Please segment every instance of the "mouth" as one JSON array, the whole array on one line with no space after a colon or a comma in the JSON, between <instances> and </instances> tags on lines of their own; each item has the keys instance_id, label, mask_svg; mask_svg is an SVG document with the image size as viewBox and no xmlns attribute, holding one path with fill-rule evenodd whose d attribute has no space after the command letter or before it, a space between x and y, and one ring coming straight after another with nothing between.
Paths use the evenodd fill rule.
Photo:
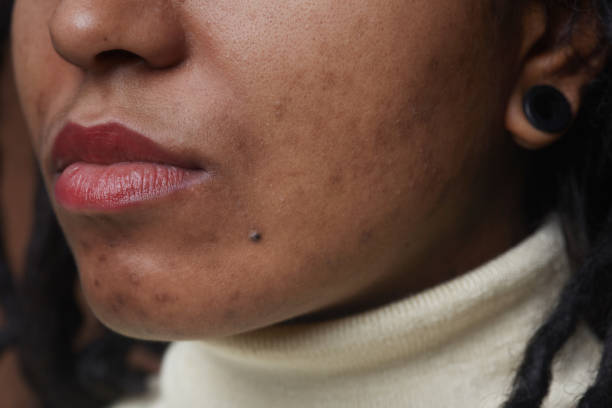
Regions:
<instances>
[{"instance_id":1,"label":"mouth","mask_svg":"<svg viewBox=\"0 0 612 408\"><path fill-rule=\"evenodd\" d=\"M157 199L188 188L209 178L210 174L190 160L166 150L145 136L118 123L109 123L90 127L86 127L73 123L69 123L62 128L55 140L51 154L55 178L53 190L57 203L68 210L77 211L112 211L134 206L140 203Z\"/></svg>"}]
</instances>

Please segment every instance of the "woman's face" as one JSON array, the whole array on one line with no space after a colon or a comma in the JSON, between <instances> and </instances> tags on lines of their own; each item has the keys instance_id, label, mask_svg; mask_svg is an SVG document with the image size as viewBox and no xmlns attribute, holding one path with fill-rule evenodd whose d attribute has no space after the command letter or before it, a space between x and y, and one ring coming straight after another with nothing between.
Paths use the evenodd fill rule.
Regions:
<instances>
[{"instance_id":1,"label":"woman's face","mask_svg":"<svg viewBox=\"0 0 612 408\"><path fill-rule=\"evenodd\" d=\"M223 0L16 0L13 27L13 48L18 90L50 195L77 261L85 294L98 316L114 329L135 336L163 339L193 338L231 334L310 314L335 315L382 303L459 273L508 244L489 239L486 229L502 228L500 241L516 238L520 180L516 153L503 129L507 100L517 74L519 47L510 8L488 0L307 0Z\"/></svg>"}]
</instances>

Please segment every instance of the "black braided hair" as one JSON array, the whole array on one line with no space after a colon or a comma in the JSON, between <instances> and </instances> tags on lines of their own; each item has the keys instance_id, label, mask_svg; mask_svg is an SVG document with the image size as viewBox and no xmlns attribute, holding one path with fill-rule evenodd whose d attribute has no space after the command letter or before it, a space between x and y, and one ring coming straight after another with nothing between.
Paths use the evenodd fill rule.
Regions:
<instances>
[{"instance_id":1,"label":"black braided hair","mask_svg":"<svg viewBox=\"0 0 612 408\"><path fill-rule=\"evenodd\" d=\"M583 91L583 102L575 124L563 138L548 149L533 155L538 155L531 173L534 177L529 193L531 210L535 213L554 208L560 215L570 257L574 271L562 292L555 308L529 342L522 362L515 377L511 394L503 408L539 408L549 391L552 380L552 366L555 356L575 331L580 320L586 322L603 344L603 354L596 379L578 403L579 408L612 407L612 295L612 195L612 85L612 60L609 59L600 75ZM612 44L612 0L591 0L589 9L584 7L584 3L574 0L564 2L574 13L595 12L599 18L603 47Z\"/></svg>"},{"instance_id":2,"label":"black braided hair","mask_svg":"<svg viewBox=\"0 0 612 408\"><path fill-rule=\"evenodd\" d=\"M4 251L4 246L0 246L0 306L3 310L4 322L4 328L0 332L0 354L9 346L14 344L17 338L15 325L17 321L17 300L15 286L12 275L10 272ZM4 44L8 35L10 19L10 11L12 7L12 0L0 0L0 63L2 63Z\"/></svg>"},{"instance_id":3,"label":"black braided hair","mask_svg":"<svg viewBox=\"0 0 612 408\"><path fill-rule=\"evenodd\" d=\"M73 258L52 210L43 183L39 178L36 196L34 219L23 282L18 284L14 281L4 253L0 245L0 304L5 318L4 325L0 330L0 353L11 347L17 351L22 373L44 408L93 408L106 406L110 403L124 397L145 392L147 372L129 367L126 356L136 345L143 346L158 355L162 354L165 347L164 343L145 342L127 338L105 329L101 336L80 349L76 349L75 340L83 322L82 314L75 296L75 285L77 281L77 271ZM0 57L8 35L12 0L0 0Z\"/></svg>"},{"instance_id":4,"label":"black braided hair","mask_svg":"<svg viewBox=\"0 0 612 408\"><path fill-rule=\"evenodd\" d=\"M10 25L11 9L12 11L13 0L0 0L0 42L4 42L8 36L8 33Z\"/></svg>"}]
</instances>

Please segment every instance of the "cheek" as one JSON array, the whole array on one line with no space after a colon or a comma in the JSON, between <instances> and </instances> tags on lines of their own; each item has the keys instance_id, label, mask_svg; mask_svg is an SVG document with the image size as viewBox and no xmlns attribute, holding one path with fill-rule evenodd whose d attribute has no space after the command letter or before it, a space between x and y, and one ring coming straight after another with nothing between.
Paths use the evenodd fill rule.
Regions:
<instances>
[{"instance_id":1,"label":"cheek","mask_svg":"<svg viewBox=\"0 0 612 408\"><path fill-rule=\"evenodd\" d=\"M431 220L438 208L450 205L443 199L460 168L470 155L470 129L457 126L457 106L465 106L462 94L464 72L457 68L465 47L459 34L453 44L448 42L448 25L466 25L431 12L431 1L404 2L290 2L284 13L273 13L274 1L248 12L231 13L243 2L200 2L218 31L202 33L223 78L229 78L241 106L228 112L227 123L244 123L246 131L237 133L240 143L230 144L221 132L205 142L225 146L216 152L233 152L223 156L228 183L207 202L205 197L169 203L138 226L120 222L115 230L66 221L64 225L76 256L85 292L98 316L111 327L133 336L169 339L228 334L259 327L345 300L408 261L406 248L417 237L424 242L424 231L431 230ZM31 128L44 132L48 118L69 107L81 77L53 52L47 34L45 12L17 8L15 43L28 45L16 53L20 91ZM210 117L198 94L185 92L186 100L172 102L195 110L189 121ZM195 53L191 64L204 67L211 63L211 53ZM264 235L256 246L246 238L249 230L257 229ZM142 91L167 94L169 89L142 87ZM154 114L164 115L158 104L149 104ZM464 123L478 123L479 117L465 118ZM22 0L21 4L38 4L46 1ZM202 119L205 129L217 129ZM430 24L418 28L418 19Z\"/></svg>"},{"instance_id":2,"label":"cheek","mask_svg":"<svg viewBox=\"0 0 612 408\"><path fill-rule=\"evenodd\" d=\"M15 70L16 84L24 113L36 150L40 150L42 146L45 128L49 122L49 116L66 106L66 101L70 96L77 83L78 71L59 57L52 47L46 22L51 14L56 1L18 0L15 5L12 24L11 45Z\"/></svg>"}]
</instances>

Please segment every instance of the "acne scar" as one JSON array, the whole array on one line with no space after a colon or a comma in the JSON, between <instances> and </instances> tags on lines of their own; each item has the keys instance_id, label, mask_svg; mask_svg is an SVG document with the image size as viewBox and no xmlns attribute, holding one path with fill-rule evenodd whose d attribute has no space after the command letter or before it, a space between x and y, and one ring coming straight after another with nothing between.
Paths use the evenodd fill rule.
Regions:
<instances>
[{"instance_id":1,"label":"acne scar","mask_svg":"<svg viewBox=\"0 0 612 408\"><path fill-rule=\"evenodd\" d=\"M91 246L88 241L82 240L80 241L79 242L80 246L82 249L84 253L90 252Z\"/></svg>"},{"instance_id":2,"label":"acne scar","mask_svg":"<svg viewBox=\"0 0 612 408\"><path fill-rule=\"evenodd\" d=\"M129 274L129 277L130 283L134 285L134 286L138 286L140 283L140 276L136 273L133 272Z\"/></svg>"},{"instance_id":3,"label":"acne scar","mask_svg":"<svg viewBox=\"0 0 612 408\"><path fill-rule=\"evenodd\" d=\"M115 303L120 306L124 306L126 301L124 295L120 293L118 293L114 295L114 297Z\"/></svg>"},{"instance_id":4,"label":"acne scar","mask_svg":"<svg viewBox=\"0 0 612 408\"><path fill-rule=\"evenodd\" d=\"M178 296L172 296L166 293L158 293L156 294L155 295L155 300L160 303L166 303L170 302L174 303L178 300Z\"/></svg>"},{"instance_id":5,"label":"acne scar","mask_svg":"<svg viewBox=\"0 0 612 408\"><path fill-rule=\"evenodd\" d=\"M333 186L336 186L342 184L343 180L343 178L341 174L339 173L333 173L329 178L329 184Z\"/></svg>"},{"instance_id":6,"label":"acne scar","mask_svg":"<svg viewBox=\"0 0 612 408\"><path fill-rule=\"evenodd\" d=\"M370 229L369 229L362 232L360 238L360 242L361 244L365 244L371 240L373 236L373 231Z\"/></svg>"},{"instance_id":7,"label":"acne scar","mask_svg":"<svg viewBox=\"0 0 612 408\"><path fill-rule=\"evenodd\" d=\"M337 79L336 74L330 71L323 73L322 84L322 90L325 91L333 89L336 85L337 83Z\"/></svg>"},{"instance_id":8,"label":"acne scar","mask_svg":"<svg viewBox=\"0 0 612 408\"><path fill-rule=\"evenodd\" d=\"M118 313L125 305L126 304L126 300L124 295L120 293L116 293L112 296L112 300L110 303L111 308L114 313Z\"/></svg>"},{"instance_id":9,"label":"acne scar","mask_svg":"<svg viewBox=\"0 0 612 408\"><path fill-rule=\"evenodd\" d=\"M287 111L287 105L291 102L291 98L289 97L284 97L281 99L276 101L273 105L274 115L277 121L282 121Z\"/></svg>"},{"instance_id":10,"label":"acne scar","mask_svg":"<svg viewBox=\"0 0 612 408\"><path fill-rule=\"evenodd\" d=\"M241 293L238 289L231 294L230 299L232 301L236 301L240 298L241 294Z\"/></svg>"}]
</instances>

